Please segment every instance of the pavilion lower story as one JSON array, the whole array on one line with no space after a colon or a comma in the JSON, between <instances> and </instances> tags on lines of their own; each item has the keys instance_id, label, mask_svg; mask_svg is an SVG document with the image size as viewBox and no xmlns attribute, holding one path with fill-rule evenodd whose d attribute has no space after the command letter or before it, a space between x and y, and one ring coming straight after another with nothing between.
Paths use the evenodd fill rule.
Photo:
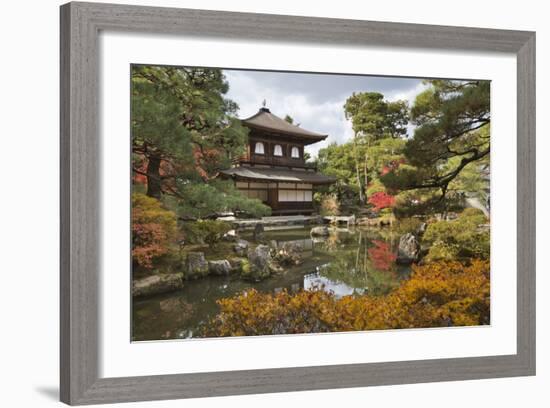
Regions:
<instances>
[{"instance_id":1,"label":"pavilion lower story","mask_svg":"<svg viewBox=\"0 0 550 408\"><path fill-rule=\"evenodd\" d=\"M241 193L250 198L256 198L272 208L272 215L293 214L310 214L314 211L313 204L313 185L309 183L267 182L258 182L236 181L236 186Z\"/></svg>"},{"instance_id":2,"label":"pavilion lower story","mask_svg":"<svg viewBox=\"0 0 550 408\"><path fill-rule=\"evenodd\" d=\"M314 212L313 197L315 186L334 183L334 179L312 171L301 171L286 169L251 167L241 166L221 172L222 176L233 179L238 190L248 197L260 200L272 209L272 215L308 215Z\"/></svg>"}]
</instances>

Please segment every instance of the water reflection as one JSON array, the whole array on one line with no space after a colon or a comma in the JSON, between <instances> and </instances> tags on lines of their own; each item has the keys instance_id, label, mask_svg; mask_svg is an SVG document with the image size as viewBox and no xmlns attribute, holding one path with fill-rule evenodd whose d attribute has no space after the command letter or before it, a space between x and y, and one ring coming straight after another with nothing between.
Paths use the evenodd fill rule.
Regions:
<instances>
[{"instance_id":1,"label":"water reflection","mask_svg":"<svg viewBox=\"0 0 550 408\"><path fill-rule=\"evenodd\" d=\"M306 290L315 290L322 289L332 293L338 297L357 294L361 294L365 293L367 288L355 288L350 286L343 282L334 281L322 275L320 271L322 266L317 272L310 274L304 276L304 280L303 287Z\"/></svg>"},{"instance_id":2,"label":"water reflection","mask_svg":"<svg viewBox=\"0 0 550 408\"><path fill-rule=\"evenodd\" d=\"M201 329L218 311L217 300L235 295L249 288L264 292L276 293L284 289L293 292L302 288L307 290L320 289L328 291L339 297L349 295L360 295L366 293L377 295L383 295L399 284L402 279L408 277L409 268L395 265L396 240L391 232L380 235L364 229L344 230L333 230L329 237L311 239L308 229L288 231L266 231L265 238L272 247L281 248L284 244L297 243L303 250L302 254L303 264L288 269L284 272L257 283L241 281L238 277L209 277L200 280L187 282L181 291L133 302L133 340L148 340L195 337L200 335ZM251 242L252 236L242 236Z\"/></svg>"}]
</instances>

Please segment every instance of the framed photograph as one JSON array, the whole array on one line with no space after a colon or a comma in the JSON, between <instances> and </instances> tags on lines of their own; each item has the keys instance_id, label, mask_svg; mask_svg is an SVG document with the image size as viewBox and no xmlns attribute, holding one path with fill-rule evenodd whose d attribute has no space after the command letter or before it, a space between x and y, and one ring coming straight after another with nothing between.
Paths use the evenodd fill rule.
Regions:
<instances>
[{"instance_id":1,"label":"framed photograph","mask_svg":"<svg viewBox=\"0 0 550 408\"><path fill-rule=\"evenodd\" d=\"M529 32L71 2L61 7L61 400L71 405L337 388L531 375L535 375L535 33Z\"/></svg>"}]
</instances>

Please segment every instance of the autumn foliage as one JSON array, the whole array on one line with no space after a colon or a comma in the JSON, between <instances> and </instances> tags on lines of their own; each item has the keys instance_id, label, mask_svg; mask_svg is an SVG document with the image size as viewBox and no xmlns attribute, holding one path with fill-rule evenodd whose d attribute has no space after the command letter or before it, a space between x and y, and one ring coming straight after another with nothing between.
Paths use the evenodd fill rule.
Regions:
<instances>
[{"instance_id":1,"label":"autumn foliage","mask_svg":"<svg viewBox=\"0 0 550 408\"><path fill-rule=\"evenodd\" d=\"M379 211L385 208L393 207L395 204L395 197L385 192L381 191L373 194L369 197L368 202L373 206L375 211Z\"/></svg>"},{"instance_id":2,"label":"autumn foliage","mask_svg":"<svg viewBox=\"0 0 550 408\"><path fill-rule=\"evenodd\" d=\"M138 193L132 193L132 256L134 261L139 265L148 269L153 267L153 261L160 256L164 255L169 251L170 245L174 240L176 235L176 218L174 213L163 208L161 202L154 198Z\"/></svg>"},{"instance_id":3,"label":"autumn foliage","mask_svg":"<svg viewBox=\"0 0 550 408\"><path fill-rule=\"evenodd\" d=\"M385 241L379 240L372 240L373 247L368 249L368 253L369 257L372 261L374 268L378 270L388 271L394 264L397 257L396 253L392 251L390 243Z\"/></svg>"},{"instance_id":4,"label":"autumn foliage","mask_svg":"<svg viewBox=\"0 0 550 408\"><path fill-rule=\"evenodd\" d=\"M472 260L468 265L457 262L439 262L421 266L414 266L411 278L386 296L373 296L369 295L337 297L322 290L308 291L302 290L295 294L291 294L285 291L275 294L261 293L255 290L249 290L235 297L218 301L221 311L211 322L207 330L207 335L218 336L234 336L303 333L432 327L467 326L489 324L490 314L489 265L487 261Z\"/></svg>"}]
</instances>

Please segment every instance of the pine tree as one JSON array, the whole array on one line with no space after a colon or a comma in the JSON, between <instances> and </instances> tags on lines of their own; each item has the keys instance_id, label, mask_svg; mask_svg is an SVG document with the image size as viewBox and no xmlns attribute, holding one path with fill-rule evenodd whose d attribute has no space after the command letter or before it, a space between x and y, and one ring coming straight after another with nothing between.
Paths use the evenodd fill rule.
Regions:
<instances>
[{"instance_id":1,"label":"pine tree","mask_svg":"<svg viewBox=\"0 0 550 408\"><path fill-rule=\"evenodd\" d=\"M414 135L405 145L405 155L409 166L401 166L397 172L387 175L384 179L385 184L394 188L405 189L440 190L440 199L444 198L449 189L450 184L461 175L466 175L467 166L488 165L490 130L490 81L468 81L434 80L427 82L432 86L417 97L411 111L411 117L416 127Z\"/></svg>"},{"instance_id":2,"label":"pine tree","mask_svg":"<svg viewBox=\"0 0 550 408\"><path fill-rule=\"evenodd\" d=\"M235 116L238 106L225 97L229 87L221 69L142 66L132 66L132 168L135 180L145 180L147 195L174 204L180 212L193 211L201 198L215 196L215 200L205 201L206 206L199 214L244 207L265 214L269 210L241 195L229 185L216 179L220 170L230 167L233 159L245 152L248 131Z\"/></svg>"}]
</instances>

